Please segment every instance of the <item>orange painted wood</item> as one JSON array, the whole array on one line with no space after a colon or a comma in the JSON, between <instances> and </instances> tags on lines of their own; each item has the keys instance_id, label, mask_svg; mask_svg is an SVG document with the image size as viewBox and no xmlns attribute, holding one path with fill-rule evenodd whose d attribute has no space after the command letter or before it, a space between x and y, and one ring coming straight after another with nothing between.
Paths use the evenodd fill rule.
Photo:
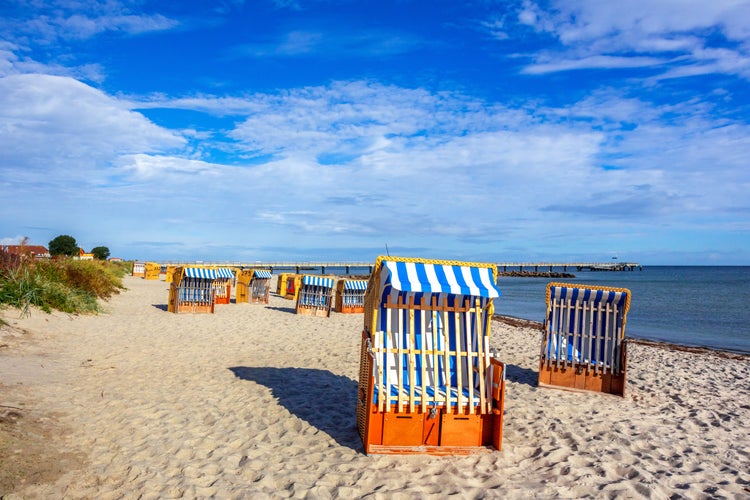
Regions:
<instances>
[{"instance_id":1,"label":"orange painted wood","mask_svg":"<svg viewBox=\"0 0 750 500\"><path fill-rule=\"evenodd\" d=\"M428 409L428 413L424 415L423 423L424 421L422 436L422 444L430 446L438 446L440 439L440 411L435 412L434 416L430 417L431 414Z\"/></svg>"},{"instance_id":2,"label":"orange painted wood","mask_svg":"<svg viewBox=\"0 0 750 500\"><path fill-rule=\"evenodd\" d=\"M424 425L423 418L423 414L415 413L403 413L388 412L384 414L383 427L383 437L382 444L388 446L421 446Z\"/></svg>"},{"instance_id":3,"label":"orange painted wood","mask_svg":"<svg viewBox=\"0 0 750 500\"><path fill-rule=\"evenodd\" d=\"M471 415L455 414L447 413L442 415L440 445L443 446L481 446L482 432L480 415L475 414Z\"/></svg>"}]
</instances>

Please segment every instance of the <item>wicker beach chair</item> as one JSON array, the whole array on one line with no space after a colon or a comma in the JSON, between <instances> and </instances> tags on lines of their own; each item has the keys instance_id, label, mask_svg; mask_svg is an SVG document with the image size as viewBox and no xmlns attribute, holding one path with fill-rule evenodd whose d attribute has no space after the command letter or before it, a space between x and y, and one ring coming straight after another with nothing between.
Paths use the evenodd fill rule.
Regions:
<instances>
[{"instance_id":1,"label":"wicker beach chair","mask_svg":"<svg viewBox=\"0 0 750 500\"><path fill-rule=\"evenodd\" d=\"M269 301L270 283L272 276L270 270L254 269L250 272L250 278L247 284L247 299L244 301L248 301L251 303L262 303L267 304ZM240 285L238 281L237 291L237 301L239 302Z\"/></svg>"},{"instance_id":2,"label":"wicker beach chair","mask_svg":"<svg viewBox=\"0 0 750 500\"><path fill-rule=\"evenodd\" d=\"M501 447L504 397L505 365L491 356L489 346L490 322L494 311L493 300L501 294L496 285L496 269L494 265L447 261L386 257L379 257L369 280L365 300L357 410L357 425L366 453L403 453L466 454Z\"/></svg>"},{"instance_id":3,"label":"wicker beach chair","mask_svg":"<svg viewBox=\"0 0 750 500\"><path fill-rule=\"evenodd\" d=\"M232 270L228 268L219 267L214 269L215 271L215 277L212 284L215 291L215 304L229 304L231 300L231 290L235 277L235 276Z\"/></svg>"},{"instance_id":4,"label":"wicker beach chair","mask_svg":"<svg viewBox=\"0 0 750 500\"><path fill-rule=\"evenodd\" d=\"M324 277L312 275L303 275L297 292L296 313L321 317L329 317L331 311L334 286L334 279L329 277Z\"/></svg>"},{"instance_id":5,"label":"wicker beach chair","mask_svg":"<svg viewBox=\"0 0 750 500\"><path fill-rule=\"evenodd\" d=\"M364 312L364 296L367 286L367 280L343 279L337 283L336 304L336 310L341 313L360 313Z\"/></svg>"},{"instance_id":6,"label":"wicker beach chair","mask_svg":"<svg viewBox=\"0 0 750 500\"><path fill-rule=\"evenodd\" d=\"M145 277L145 269L146 263L142 262L136 262L133 264L132 275L134 277L141 277L141 278Z\"/></svg>"},{"instance_id":7,"label":"wicker beach chair","mask_svg":"<svg viewBox=\"0 0 750 500\"><path fill-rule=\"evenodd\" d=\"M628 289L578 285L561 283L548 283L546 297L546 314L540 356L539 387L552 386L574 390L582 390L624 395L626 382L626 351L625 330L626 318L632 296Z\"/></svg>"},{"instance_id":8,"label":"wicker beach chair","mask_svg":"<svg viewBox=\"0 0 750 500\"><path fill-rule=\"evenodd\" d=\"M212 284L216 278L216 271L212 269L185 267L176 267L169 290L168 311L175 313L214 313L214 302L215 290Z\"/></svg>"}]
</instances>

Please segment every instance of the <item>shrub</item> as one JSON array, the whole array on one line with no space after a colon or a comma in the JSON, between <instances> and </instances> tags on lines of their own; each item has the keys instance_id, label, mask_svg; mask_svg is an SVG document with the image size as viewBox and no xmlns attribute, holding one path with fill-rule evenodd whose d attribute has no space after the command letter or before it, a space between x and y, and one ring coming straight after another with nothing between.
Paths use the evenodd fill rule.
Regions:
<instances>
[{"instance_id":1,"label":"shrub","mask_svg":"<svg viewBox=\"0 0 750 500\"><path fill-rule=\"evenodd\" d=\"M90 313L99 311L98 298L106 299L123 289L122 278L125 272L122 266L113 266L106 262L96 261L81 261L69 259L56 259L49 261L32 261L14 269L6 269L0 273L0 302L21 309L22 314L29 315L29 306L34 305L49 313L53 309L71 313Z\"/></svg>"}]
</instances>

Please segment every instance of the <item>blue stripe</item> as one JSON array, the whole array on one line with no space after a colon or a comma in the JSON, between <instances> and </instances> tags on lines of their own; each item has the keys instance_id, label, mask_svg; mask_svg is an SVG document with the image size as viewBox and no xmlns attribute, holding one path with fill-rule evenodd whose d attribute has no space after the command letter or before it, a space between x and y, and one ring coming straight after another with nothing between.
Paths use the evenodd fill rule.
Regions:
<instances>
[{"instance_id":1,"label":"blue stripe","mask_svg":"<svg viewBox=\"0 0 750 500\"><path fill-rule=\"evenodd\" d=\"M436 265L434 268L436 276L441 287L441 292L451 292L450 287L445 271L444 266Z\"/></svg>"},{"instance_id":2,"label":"blue stripe","mask_svg":"<svg viewBox=\"0 0 750 500\"><path fill-rule=\"evenodd\" d=\"M402 262L396 263L397 277L401 284L401 289L404 291L414 291L411 285L406 268L406 263Z\"/></svg>"},{"instance_id":3,"label":"blue stripe","mask_svg":"<svg viewBox=\"0 0 750 500\"><path fill-rule=\"evenodd\" d=\"M427 278L426 269L424 265L416 264L415 267L417 276L419 281L421 285L421 290L428 293L433 291L432 287Z\"/></svg>"},{"instance_id":4,"label":"blue stripe","mask_svg":"<svg viewBox=\"0 0 750 500\"><path fill-rule=\"evenodd\" d=\"M256 269L255 271L254 269L254 277L262 279L270 279L272 276L270 272L265 270L260 270Z\"/></svg>"},{"instance_id":5,"label":"blue stripe","mask_svg":"<svg viewBox=\"0 0 750 500\"><path fill-rule=\"evenodd\" d=\"M456 281L461 290L461 294L466 295L470 295L471 291L464 278L461 270L461 266L451 266L454 273Z\"/></svg>"}]
</instances>

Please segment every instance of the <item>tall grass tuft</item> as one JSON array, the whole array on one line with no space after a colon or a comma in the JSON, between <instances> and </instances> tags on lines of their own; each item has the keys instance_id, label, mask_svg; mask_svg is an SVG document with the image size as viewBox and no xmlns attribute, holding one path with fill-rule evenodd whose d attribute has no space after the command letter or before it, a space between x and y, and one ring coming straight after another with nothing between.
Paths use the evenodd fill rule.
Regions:
<instances>
[{"instance_id":1,"label":"tall grass tuft","mask_svg":"<svg viewBox=\"0 0 750 500\"><path fill-rule=\"evenodd\" d=\"M92 313L100 311L99 298L106 300L123 289L122 281L125 271L123 267L100 261L81 261L65 258L46 261L26 261L21 266L0 269L0 303L20 309L23 315L28 315L30 306L36 306L48 313L53 309L69 313Z\"/></svg>"}]
</instances>

